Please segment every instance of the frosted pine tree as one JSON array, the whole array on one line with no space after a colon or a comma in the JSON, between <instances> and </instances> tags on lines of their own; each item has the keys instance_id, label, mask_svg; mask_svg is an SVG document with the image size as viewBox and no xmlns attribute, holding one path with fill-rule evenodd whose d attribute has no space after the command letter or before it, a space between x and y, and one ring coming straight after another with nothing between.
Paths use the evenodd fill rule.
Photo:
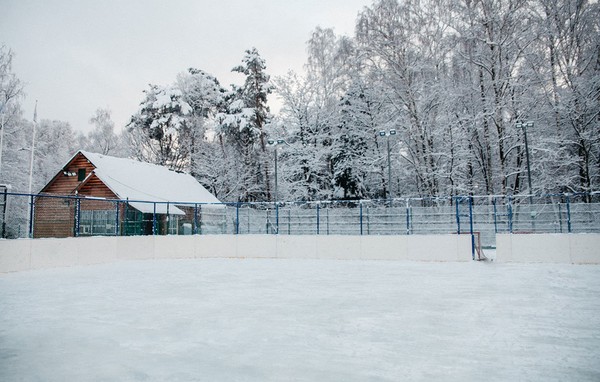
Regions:
<instances>
[{"instance_id":1,"label":"frosted pine tree","mask_svg":"<svg viewBox=\"0 0 600 382\"><path fill-rule=\"evenodd\" d=\"M189 171L196 179L221 200L228 200L236 190L237 175L235 166L231 163L233 155L229 147L224 146L223 137L217 133L218 127L217 116L225 110L227 99L232 95L221 86L217 78L199 69L191 68L186 72L180 73L177 78L176 84L183 94L183 98L191 107L192 111L189 117L189 139L186 143L189 147L190 158Z\"/></svg>"},{"instance_id":2,"label":"frosted pine tree","mask_svg":"<svg viewBox=\"0 0 600 382\"><path fill-rule=\"evenodd\" d=\"M128 127L136 141L133 146L135 150L134 155L137 159L165 166L175 170L183 170L189 161L189 147L185 144L189 136L189 129L188 118L192 110L189 104L183 100L182 92L174 86L164 86L150 85L149 89L144 91L146 97L141 103L138 112L132 117Z\"/></svg>"},{"instance_id":3,"label":"frosted pine tree","mask_svg":"<svg viewBox=\"0 0 600 382\"><path fill-rule=\"evenodd\" d=\"M265 72L266 68L265 60L260 56L256 48L247 51L240 65L231 69L246 76L244 84L240 87L234 86L233 94L227 106L227 112L221 114L221 132L225 137L228 144L233 144L238 155L238 167L240 171L241 191L239 199L243 201L272 200L269 169L270 167L267 152L267 146L265 129L272 119L267 102L267 98L273 88L270 82L270 76Z\"/></svg>"}]
</instances>

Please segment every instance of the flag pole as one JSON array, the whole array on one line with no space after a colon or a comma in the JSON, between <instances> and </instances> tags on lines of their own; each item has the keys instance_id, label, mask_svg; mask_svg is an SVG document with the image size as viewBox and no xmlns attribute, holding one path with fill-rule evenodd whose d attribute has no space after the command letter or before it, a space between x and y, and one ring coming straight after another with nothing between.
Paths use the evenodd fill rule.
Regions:
<instances>
[{"instance_id":1,"label":"flag pole","mask_svg":"<svg viewBox=\"0 0 600 382\"><path fill-rule=\"evenodd\" d=\"M33 178L34 158L35 146L35 141L37 122L37 99L36 101L34 111L33 121L32 142L30 150L31 152L30 162L29 181L28 194L30 195L31 201L29 205L29 209L28 213L29 219L29 228L30 226L29 234L31 238L32 232L31 228L33 221L32 211L33 205L33 199L31 196L32 192Z\"/></svg>"},{"instance_id":2,"label":"flag pole","mask_svg":"<svg viewBox=\"0 0 600 382\"><path fill-rule=\"evenodd\" d=\"M29 186L28 193L31 194L32 192L33 175L34 159L35 146L35 142L37 123L37 101L36 99L35 109L34 107L33 128L32 136L31 153L30 163L29 180Z\"/></svg>"}]
</instances>

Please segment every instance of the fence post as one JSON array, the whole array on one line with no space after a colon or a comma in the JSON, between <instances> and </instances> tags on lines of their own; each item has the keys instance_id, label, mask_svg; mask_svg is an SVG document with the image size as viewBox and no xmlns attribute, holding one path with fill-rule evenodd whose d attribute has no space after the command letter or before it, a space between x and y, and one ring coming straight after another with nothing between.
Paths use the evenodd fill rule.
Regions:
<instances>
[{"instance_id":1,"label":"fence post","mask_svg":"<svg viewBox=\"0 0 600 382\"><path fill-rule=\"evenodd\" d=\"M170 231L170 223L169 206L170 206L169 202L167 202L166 215L166 230L165 235L169 235Z\"/></svg>"},{"instance_id":2,"label":"fence post","mask_svg":"<svg viewBox=\"0 0 600 382\"><path fill-rule=\"evenodd\" d=\"M75 237L78 237L80 233L80 216L81 212L80 199L79 197L76 198L75 213Z\"/></svg>"},{"instance_id":3,"label":"fence post","mask_svg":"<svg viewBox=\"0 0 600 382\"><path fill-rule=\"evenodd\" d=\"M30 195L30 211L28 233L29 238L33 238L33 233L34 223L33 219L34 215L35 204L33 195Z\"/></svg>"},{"instance_id":4,"label":"fence post","mask_svg":"<svg viewBox=\"0 0 600 382\"><path fill-rule=\"evenodd\" d=\"M228 232L228 228L227 211L225 207L223 210L222 216L221 227L221 234L225 234Z\"/></svg>"},{"instance_id":5,"label":"fence post","mask_svg":"<svg viewBox=\"0 0 600 382\"><path fill-rule=\"evenodd\" d=\"M122 230L123 232L123 236L127 236L128 214L128 208L129 206L128 199L127 197L124 209L124 221Z\"/></svg>"},{"instance_id":6,"label":"fence post","mask_svg":"<svg viewBox=\"0 0 600 382\"><path fill-rule=\"evenodd\" d=\"M239 233L239 214L240 204L238 201L236 204L236 215L235 230L235 234L238 235Z\"/></svg>"},{"instance_id":7,"label":"fence post","mask_svg":"<svg viewBox=\"0 0 600 382\"><path fill-rule=\"evenodd\" d=\"M194 205L192 225L192 235L196 235L197 233L197 211L198 205L196 202Z\"/></svg>"},{"instance_id":8,"label":"fence post","mask_svg":"<svg viewBox=\"0 0 600 382\"><path fill-rule=\"evenodd\" d=\"M250 204L247 204L247 234L250 234L251 232L251 226L250 209Z\"/></svg>"},{"instance_id":9,"label":"fence post","mask_svg":"<svg viewBox=\"0 0 600 382\"><path fill-rule=\"evenodd\" d=\"M508 196L507 213L508 211L508 225L509 233L513 234L513 220L512 201L512 197L510 196Z\"/></svg>"},{"instance_id":10,"label":"fence post","mask_svg":"<svg viewBox=\"0 0 600 382\"><path fill-rule=\"evenodd\" d=\"M563 231L562 212L562 198L560 198L558 202L558 216L559 230L561 234Z\"/></svg>"},{"instance_id":11,"label":"fence post","mask_svg":"<svg viewBox=\"0 0 600 382\"><path fill-rule=\"evenodd\" d=\"M406 234L409 235L410 235L410 200L408 197L406 200Z\"/></svg>"},{"instance_id":12,"label":"fence post","mask_svg":"<svg viewBox=\"0 0 600 382\"><path fill-rule=\"evenodd\" d=\"M570 201L570 197L568 193L566 196L567 212L567 221L568 233L572 233L571 218Z\"/></svg>"},{"instance_id":13,"label":"fence post","mask_svg":"<svg viewBox=\"0 0 600 382\"><path fill-rule=\"evenodd\" d=\"M6 213L8 201L8 187L4 187L3 203L2 210L2 233L1 238L5 238L6 234Z\"/></svg>"},{"instance_id":14,"label":"fence post","mask_svg":"<svg viewBox=\"0 0 600 382\"><path fill-rule=\"evenodd\" d=\"M366 210L366 219L367 231L367 235L370 235L370 219L369 208L367 205Z\"/></svg>"},{"instance_id":15,"label":"fence post","mask_svg":"<svg viewBox=\"0 0 600 382\"><path fill-rule=\"evenodd\" d=\"M495 196L494 196L492 200L493 206L494 222L495 234L499 233L498 232L497 221L497 200Z\"/></svg>"},{"instance_id":16,"label":"fence post","mask_svg":"<svg viewBox=\"0 0 600 382\"><path fill-rule=\"evenodd\" d=\"M152 225L153 235L156 235L157 233L157 227L156 210L156 202L153 202L153 223Z\"/></svg>"},{"instance_id":17,"label":"fence post","mask_svg":"<svg viewBox=\"0 0 600 382\"><path fill-rule=\"evenodd\" d=\"M326 208L326 234L329 235L330 233L330 227L329 212L331 208L330 207L332 206L330 206Z\"/></svg>"},{"instance_id":18,"label":"fence post","mask_svg":"<svg viewBox=\"0 0 600 382\"><path fill-rule=\"evenodd\" d=\"M320 205L321 204L317 203L316 214L317 219L316 223L316 227L317 235L319 235L320 231Z\"/></svg>"},{"instance_id":19,"label":"fence post","mask_svg":"<svg viewBox=\"0 0 600 382\"><path fill-rule=\"evenodd\" d=\"M198 211L196 212L197 226L197 233L201 235L202 235L202 205L199 205L198 207ZM199 220L198 218L199 216Z\"/></svg>"},{"instance_id":20,"label":"fence post","mask_svg":"<svg viewBox=\"0 0 600 382\"><path fill-rule=\"evenodd\" d=\"M469 209L470 229L471 238L472 250L472 259L475 260L475 242L474 229L473 208L473 197L469 195Z\"/></svg>"},{"instance_id":21,"label":"fence post","mask_svg":"<svg viewBox=\"0 0 600 382\"><path fill-rule=\"evenodd\" d=\"M461 233L460 222L460 217L459 204L462 199L462 197L457 197L459 196L455 197L455 211L457 227L457 234L459 234Z\"/></svg>"},{"instance_id":22,"label":"fence post","mask_svg":"<svg viewBox=\"0 0 600 382\"><path fill-rule=\"evenodd\" d=\"M115 236L119 236L119 203L121 203L117 200L115 203L116 207L115 208L116 215L115 213Z\"/></svg>"},{"instance_id":23,"label":"fence post","mask_svg":"<svg viewBox=\"0 0 600 382\"><path fill-rule=\"evenodd\" d=\"M279 234L279 203L277 202L275 203L276 221L276 225L275 234Z\"/></svg>"},{"instance_id":24,"label":"fence post","mask_svg":"<svg viewBox=\"0 0 600 382\"><path fill-rule=\"evenodd\" d=\"M363 207L362 202L359 202L360 212L360 219L359 217L360 225L360 235L363 235Z\"/></svg>"}]
</instances>

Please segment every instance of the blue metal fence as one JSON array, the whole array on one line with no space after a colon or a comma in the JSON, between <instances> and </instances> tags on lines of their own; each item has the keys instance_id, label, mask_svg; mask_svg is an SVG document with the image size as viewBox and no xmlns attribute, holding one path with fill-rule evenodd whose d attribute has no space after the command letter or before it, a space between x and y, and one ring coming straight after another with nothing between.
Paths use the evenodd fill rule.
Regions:
<instances>
[{"instance_id":1,"label":"blue metal fence","mask_svg":"<svg viewBox=\"0 0 600 382\"><path fill-rule=\"evenodd\" d=\"M301 235L398 235L454 233L459 234L479 234L484 246L495 246L495 233L549 233L600 232L600 194L558 194L539 196L463 196L428 198L398 198L391 200L380 200L215 204L118 200L86 197L5 193L6 207L2 216L3 238L116 235L270 234Z\"/></svg>"}]
</instances>

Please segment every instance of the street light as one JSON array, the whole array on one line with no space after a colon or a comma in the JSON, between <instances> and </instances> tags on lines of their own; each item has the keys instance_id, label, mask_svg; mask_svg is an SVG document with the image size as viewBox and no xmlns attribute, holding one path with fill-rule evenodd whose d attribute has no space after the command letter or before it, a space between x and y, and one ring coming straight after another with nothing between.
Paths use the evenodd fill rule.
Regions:
<instances>
[{"instance_id":1,"label":"street light","mask_svg":"<svg viewBox=\"0 0 600 382\"><path fill-rule=\"evenodd\" d=\"M278 201L278 153L277 146L285 144L286 145L290 145L283 139L278 138L276 139L268 139L267 142L269 146L273 146L275 149L274 148L275 170L275 202L277 205Z\"/></svg>"},{"instance_id":2,"label":"street light","mask_svg":"<svg viewBox=\"0 0 600 382\"><path fill-rule=\"evenodd\" d=\"M379 136L383 137L387 135L387 151L388 173L388 196L390 200L392 197L391 189L392 185L391 168L391 164L390 143L390 139L389 141L390 136L395 136L398 132L394 129L390 129L389 131L383 130L379 131Z\"/></svg>"},{"instance_id":3,"label":"street light","mask_svg":"<svg viewBox=\"0 0 600 382\"><path fill-rule=\"evenodd\" d=\"M532 128L534 125L533 121L529 121L521 124L521 122L516 123L516 128L523 129L524 135L525 146L526 154L527 168L528 176L529 196L530 204L533 204L532 193L533 193L532 186L531 176L530 163L530 157L528 145L527 128Z\"/></svg>"}]
</instances>

